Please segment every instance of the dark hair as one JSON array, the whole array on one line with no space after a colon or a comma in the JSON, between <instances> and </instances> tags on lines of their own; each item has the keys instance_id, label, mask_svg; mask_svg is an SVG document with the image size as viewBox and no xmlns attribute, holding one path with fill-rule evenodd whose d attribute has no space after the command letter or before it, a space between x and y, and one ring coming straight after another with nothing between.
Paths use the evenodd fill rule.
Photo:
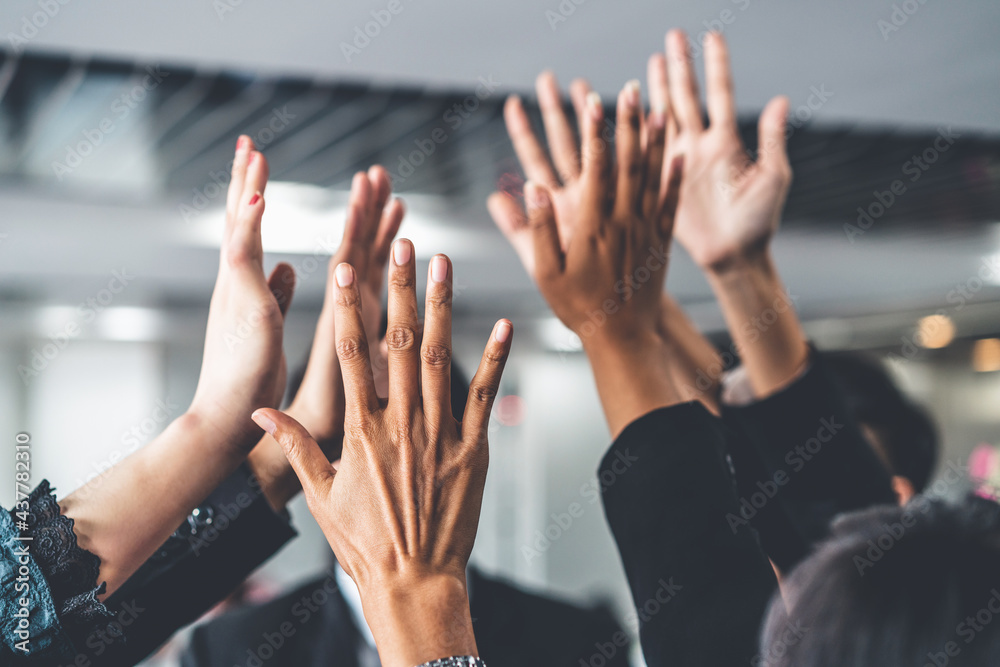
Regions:
<instances>
[{"instance_id":1,"label":"dark hair","mask_svg":"<svg viewBox=\"0 0 1000 667\"><path fill-rule=\"evenodd\" d=\"M774 597L763 632L759 664L771 667L919 667L1000 665L1000 505L972 495L957 505L918 496L906 506L876 508L843 517L834 524L832 537L782 583L782 595Z\"/></svg>"},{"instance_id":2,"label":"dark hair","mask_svg":"<svg viewBox=\"0 0 1000 667\"><path fill-rule=\"evenodd\" d=\"M899 475L909 480L917 492L923 491L931 479L938 459L939 443L936 427L926 410L905 396L892 379L880 360L870 355L854 352L824 353L825 362L846 395L848 408L856 421L868 428L876 440L872 444L893 475Z\"/></svg>"}]
</instances>

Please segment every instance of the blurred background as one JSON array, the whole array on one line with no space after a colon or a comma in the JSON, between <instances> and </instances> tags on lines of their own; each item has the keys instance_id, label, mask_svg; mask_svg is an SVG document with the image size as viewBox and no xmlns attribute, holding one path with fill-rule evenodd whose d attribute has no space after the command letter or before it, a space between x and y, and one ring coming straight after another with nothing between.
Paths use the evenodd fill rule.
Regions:
<instances>
[{"instance_id":1,"label":"blurred background","mask_svg":"<svg viewBox=\"0 0 1000 667\"><path fill-rule=\"evenodd\" d=\"M458 360L471 373L494 320L509 316L519 333L493 423L491 470L474 562L483 570L578 602L607 602L624 615L629 595L601 509L586 492L609 438L580 344L552 317L486 212L485 199L496 188L519 194L523 180L502 125L502 103L513 92L531 99L536 73L552 67L563 82L586 75L609 103L628 79L645 77L645 64L671 26L695 36L721 29L729 41L746 143L754 147L756 115L779 92L792 100L790 154L796 177L775 249L780 269L812 338L820 348L870 350L885 358L910 395L930 408L945 444L941 467L964 466L974 448L1000 442L1000 4L990 0L847 0L836 3L794 0L511 0L501 3L399 0L393 15L386 0L346 2L217 0L140 3L123 0L4 0L0 10L0 443L0 479L13 480L14 434L27 430L33 441L33 482L47 476L62 496L148 441L186 408L196 386L208 300L214 283L229 167L237 135L250 134L272 164L264 236L268 266L283 260L295 266L300 282L285 330L290 368L304 361L323 295L327 256L338 246L350 176L376 162L388 167L410 211L401 233L413 239L423 262L437 251L451 255L456 271L455 335ZM327 546L301 501L292 508L301 536L257 575L273 590L325 571ZM667 287L721 346L726 344L721 316L700 273L680 249L675 251ZM583 515L545 544L537 538L575 501L584 504ZM1 484L0 503L10 507L13 484Z\"/></svg>"}]
</instances>

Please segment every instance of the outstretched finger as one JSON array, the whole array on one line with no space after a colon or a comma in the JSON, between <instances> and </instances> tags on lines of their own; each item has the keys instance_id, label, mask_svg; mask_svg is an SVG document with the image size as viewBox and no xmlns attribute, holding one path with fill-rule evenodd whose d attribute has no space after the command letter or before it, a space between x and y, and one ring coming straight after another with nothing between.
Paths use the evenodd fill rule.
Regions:
<instances>
[{"instance_id":1,"label":"outstretched finger","mask_svg":"<svg viewBox=\"0 0 1000 667\"><path fill-rule=\"evenodd\" d=\"M715 32L708 32L704 38L704 43L707 101L710 129L723 131L733 134L737 134L736 114L730 63L727 45L722 35Z\"/></svg>"},{"instance_id":2,"label":"outstretched finger","mask_svg":"<svg viewBox=\"0 0 1000 667\"><path fill-rule=\"evenodd\" d=\"M371 413L378 409L379 404L375 389L367 338L362 316L362 303L355 271L349 264L343 263L335 268L335 278L337 285L337 296L335 306L335 323L336 345L343 377L346 402L346 413L356 418Z\"/></svg>"},{"instance_id":3,"label":"outstretched finger","mask_svg":"<svg viewBox=\"0 0 1000 667\"><path fill-rule=\"evenodd\" d=\"M534 278L535 270L534 246L529 227L523 208L513 196L504 192L493 192L487 200L488 209L495 223L517 254L525 270L530 277Z\"/></svg>"},{"instance_id":4,"label":"outstretched finger","mask_svg":"<svg viewBox=\"0 0 1000 667\"><path fill-rule=\"evenodd\" d=\"M671 30L667 37L667 47L671 109L682 131L696 133L704 129L699 101L697 81L693 67L687 38L681 30Z\"/></svg>"},{"instance_id":5,"label":"outstretched finger","mask_svg":"<svg viewBox=\"0 0 1000 667\"><path fill-rule=\"evenodd\" d=\"M322 496L328 488L336 473L335 469L330 463L320 447L304 427L291 417L275 409L263 408L252 413L252 420L272 436L280 445L289 463L299 480L305 493L310 496Z\"/></svg>"},{"instance_id":6,"label":"outstretched finger","mask_svg":"<svg viewBox=\"0 0 1000 667\"><path fill-rule=\"evenodd\" d=\"M424 325L420 352L421 362L421 380L424 411L427 422L437 429L445 428L453 419L451 408L452 306L453 268L449 259L444 254L432 257L429 268L425 304Z\"/></svg>"},{"instance_id":7,"label":"outstretched finger","mask_svg":"<svg viewBox=\"0 0 1000 667\"><path fill-rule=\"evenodd\" d=\"M245 181L245 175L250 153L254 148L252 140L247 135L240 135L237 141L233 162L231 168L231 179L228 187L226 204L227 216L227 238L231 232L234 217L242 197Z\"/></svg>"},{"instance_id":8,"label":"outstretched finger","mask_svg":"<svg viewBox=\"0 0 1000 667\"><path fill-rule=\"evenodd\" d=\"M509 354L513 336L513 327L509 320L503 319L496 323L485 349L478 369L471 383L467 403L462 422L462 439L467 443L486 444L486 438L492 406L497 395L504 367Z\"/></svg>"},{"instance_id":9,"label":"outstretched finger","mask_svg":"<svg viewBox=\"0 0 1000 667\"><path fill-rule=\"evenodd\" d=\"M585 113L581 122L581 155L583 191L581 204L585 210L603 211L610 196L611 178L611 169L609 137L603 134L605 114L599 93L591 92L587 97ZM599 222L603 216L599 215L584 216L590 221Z\"/></svg>"},{"instance_id":10,"label":"outstretched finger","mask_svg":"<svg viewBox=\"0 0 1000 667\"><path fill-rule=\"evenodd\" d=\"M399 410L401 414L410 414L420 404L419 369L419 345L420 337L417 304L414 247L408 239L400 239L394 243L389 271L388 296L388 321L385 339L388 351L389 403L393 409Z\"/></svg>"},{"instance_id":11,"label":"outstretched finger","mask_svg":"<svg viewBox=\"0 0 1000 667\"><path fill-rule=\"evenodd\" d=\"M562 182L566 183L579 175L580 168L577 141L565 111L557 79L551 71L545 71L536 80L536 89L546 134L553 160Z\"/></svg>"},{"instance_id":12,"label":"outstretched finger","mask_svg":"<svg viewBox=\"0 0 1000 667\"><path fill-rule=\"evenodd\" d=\"M644 171L641 142L642 124L640 85L638 81L630 81L618 96L617 111L616 145L617 153L617 188L615 200L615 218L620 221L630 221L641 206L640 194L642 190Z\"/></svg>"},{"instance_id":13,"label":"outstretched finger","mask_svg":"<svg viewBox=\"0 0 1000 667\"><path fill-rule=\"evenodd\" d=\"M508 98L504 110L505 123L519 161L525 173L529 179L538 181L554 186L558 186L558 178L540 141L532 128L530 120L520 97L515 95Z\"/></svg>"}]
</instances>

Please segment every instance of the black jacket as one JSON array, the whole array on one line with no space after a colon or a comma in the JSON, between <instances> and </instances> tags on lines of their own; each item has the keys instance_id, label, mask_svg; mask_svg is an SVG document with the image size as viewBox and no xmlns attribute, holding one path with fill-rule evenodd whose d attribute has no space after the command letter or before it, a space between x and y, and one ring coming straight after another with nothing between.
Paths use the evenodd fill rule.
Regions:
<instances>
[{"instance_id":1,"label":"black jacket","mask_svg":"<svg viewBox=\"0 0 1000 667\"><path fill-rule=\"evenodd\" d=\"M184 667L231 667L235 665L293 665L297 667L358 667L358 650L364 641L338 588L335 576L330 573L270 602L236 610L197 628L182 662ZM480 655L489 667L579 667L580 663L624 667L628 665L628 645L626 636L607 610L583 608L525 591L499 580L487 577L472 568L469 575L471 614Z\"/></svg>"},{"instance_id":2,"label":"black jacket","mask_svg":"<svg viewBox=\"0 0 1000 667\"><path fill-rule=\"evenodd\" d=\"M234 590L259 566L296 535L287 518L274 512L245 463L220 485L161 548L106 601L106 606L118 617L108 626L93 633L78 650L93 667L130 667L150 654L182 627L194 621Z\"/></svg>"},{"instance_id":3,"label":"black jacket","mask_svg":"<svg viewBox=\"0 0 1000 667\"><path fill-rule=\"evenodd\" d=\"M732 526L727 517L740 511L728 457L726 431L721 420L709 414L699 402L659 409L631 423L620 435L602 461L599 472L605 513L617 544L641 623L639 635L648 667L716 667L748 665L757 653L758 631L769 600L776 589L776 578L752 528L744 524ZM617 465L623 458L636 462L628 467Z\"/></svg>"},{"instance_id":4,"label":"black jacket","mask_svg":"<svg viewBox=\"0 0 1000 667\"><path fill-rule=\"evenodd\" d=\"M833 519L841 514L897 502L890 476L850 413L841 389L826 367L822 353L813 352L808 371L784 389L764 399L739 407L723 406L723 420L728 430L727 441L737 480L740 511L729 518L732 523L749 522L759 533L764 550L781 571L788 573L811 552L815 545L827 536Z\"/></svg>"}]
</instances>

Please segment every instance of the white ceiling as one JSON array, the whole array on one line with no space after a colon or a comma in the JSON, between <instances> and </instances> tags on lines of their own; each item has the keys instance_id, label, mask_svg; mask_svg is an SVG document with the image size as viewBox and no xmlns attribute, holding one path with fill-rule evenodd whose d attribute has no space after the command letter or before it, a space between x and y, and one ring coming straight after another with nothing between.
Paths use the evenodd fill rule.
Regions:
<instances>
[{"instance_id":1,"label":"white ceiling","mask_svg":"<svg viewBox=\"0 0 1000 667\"><path fill-rule=\"evenodd\" d=\"M537 72L549 66L563 79L585 74L603 93L614 93L626 80L642 75L647 56L662 45L663 32L675 25L697 33L717 17L732 20L723 30L731 42L740 110L753 115L773 94L786 93L799 105L820 85L834 94L811 122L922 129L944 125L1000 133L1000 4L994 0L907 0L920 8L884 40L877 23L892 18L894 1L713 0L709 2L578 0L480 2L399 0L402 11L348 64L339 46L390 1L321 3L313 0L175 0L166 4L127 0L52 0L60 9L27 44L29 50L222 69L234 69L432 88L469 89L482 77L492 76L508 90L529 89ZM1 190L0 195L0 289L37 302L73 304L100 289L112 269L134 265L141 276L117 305L154 305L164 301L203 302L211 290L216 254L180 232L176 211L160 202L124 204L78 193L34 194L29 190ZM982 259L1000 252L999 232L990 226L961 231L870 235L852 245L837 228L783 233L777 245L780 264L804 314L813 319L948 307L948 292L976 275ZM478 248L463 245L454 252L458 280L468 290L458 303L471 314L496 314L498 307L540 314L544 308L510 250L488 222L484 204L473 209L423 211L449 225L483 232ZM711 299L706 284L679 252L669 285L682 299L696 306ZM39 0L5 0L0 6L0 36L21 32L24 20L39 12ZM300 298L316 306L322 294L321 280L305 282ZM545 13L561 6L576 10L553 30ZM990 285L976 294L975 305L992 304L1000 289ZM697 312L702 324L718 324L717 315L709 307ZM1000 329L1000 312L990 326ZM216 7L233 8L220 16Z\"/></svg>"}]
</instances>

